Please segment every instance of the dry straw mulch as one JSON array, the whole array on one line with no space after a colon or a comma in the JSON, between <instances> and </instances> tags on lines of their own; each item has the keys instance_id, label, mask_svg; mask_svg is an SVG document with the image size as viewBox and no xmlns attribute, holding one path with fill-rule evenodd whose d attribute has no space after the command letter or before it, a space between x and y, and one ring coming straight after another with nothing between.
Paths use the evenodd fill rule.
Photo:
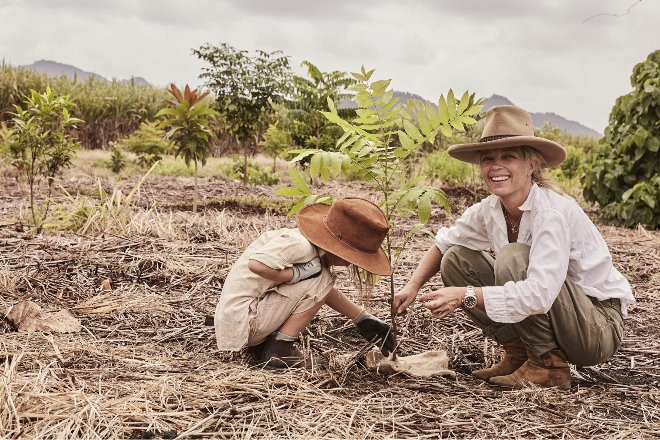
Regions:
<instances>
[{"instance_id":1,"label":"dry straw mulch","mask_svg":"<svg viewBox=\"0 0 660 440\"><path fill-rule=\"evenodd\" d=\"M435 320L420 306L399 321L403 356L431 350L446 350L456 377L415 378L370 371L356 355L348 365L333 362L337 357L367 349L347 319L324 308L304 335L304 346L323 361L308 371L275 373L254 368L248 355L217 352L213 327L205 325L206 317L213 314L225 275L244 247L262 230L293 225L292 218L247 206L220 207L192 214L173 202L190 183L161 178L145 186L142 196L146 207L158 200L160 209L136 213L125 234L78 235L71 233L44 233L35 237L8 220L21 200L8 191L3 198L4 211L0 221L0 310L5 310L20 301L33 300L46 310L68 309L83 323L80 333L16 332L6 321L0 322L0 437L5 438L539 438L648 438L660 436L660 322L655 309L660 281L660 232L600 226L618 268L630 279L639 303L631 308L624 345L610 362L594 367L573 369L573 388L569 391L534 389L511 391L494 388L470 376L470 370L497 361L501 352L459 311L443 321ZM417 237L399 262L396 284L400 287L430 244L430 237ZM217 197L220 193L273 194L270 188L243 188L230 182L202 181L202 197ZM373 297L363 303L376 314L388 318L388 283L381 280ZM458 206L451 216L437 212L430 223L433 230L463 210ZM357 293L340 275L340 288L357 299ZM111 283L111 291L100 288L107 278ZM361 189L352 187L341 194L359 193ZM437 278L427 288L439 285Z\"/></svg>"}]
</instances>

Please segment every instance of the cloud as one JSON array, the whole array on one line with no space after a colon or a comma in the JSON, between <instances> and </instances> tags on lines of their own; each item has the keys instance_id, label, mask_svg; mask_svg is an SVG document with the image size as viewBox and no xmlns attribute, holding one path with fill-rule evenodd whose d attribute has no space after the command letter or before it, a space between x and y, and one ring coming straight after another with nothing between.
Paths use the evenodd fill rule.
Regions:
<instances>
[{"instance_id":1,"label":"cloud","mask_svg":"<svg viewBox=\"0 0 660 440\"><path fill-rule=\"evenodd\" d=\"M629 78L634 65L644 60L660 40L660 2L615 0L541 0L530 2L515 0L435 0L360 2L353 1L267 0L117 0L111 3L85 0L0 0L0 15L7 18L0 27L0 56L13 65L29 64L41 58L71 64L107 77L126 78L138 75L159 86L170 83L198 85L203 64L191 52L205 43L219 45L224 42L240 50L283 51L298 74L304 74L299 64L306 59L325 71L356 71L362 66L376 70L376 78L391 79L394 89L415 93L434 101L451 87L458 93L469 90L485 97L498 92L531 111L552 111L602 132L616 98L630 90Z\"/></svg>"}]
</instances>

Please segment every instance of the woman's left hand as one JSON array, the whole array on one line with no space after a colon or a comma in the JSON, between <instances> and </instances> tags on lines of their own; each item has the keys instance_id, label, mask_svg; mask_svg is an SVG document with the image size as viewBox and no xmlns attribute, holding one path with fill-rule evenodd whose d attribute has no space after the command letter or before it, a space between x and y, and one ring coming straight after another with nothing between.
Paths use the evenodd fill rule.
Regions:
<instances>
[{"instance_id":1,"label":"woman's left hand","mask_svg":"<svg viewBox=\"0 0 660 440\"><path fill-rule=\"evenodd\" d=\"M466 292L466 287L445 287L423 295L418 298L422 305L431 311L433 317L440 319L445 317L461 306L461 304Z\"/></svg>"}]
</instances>

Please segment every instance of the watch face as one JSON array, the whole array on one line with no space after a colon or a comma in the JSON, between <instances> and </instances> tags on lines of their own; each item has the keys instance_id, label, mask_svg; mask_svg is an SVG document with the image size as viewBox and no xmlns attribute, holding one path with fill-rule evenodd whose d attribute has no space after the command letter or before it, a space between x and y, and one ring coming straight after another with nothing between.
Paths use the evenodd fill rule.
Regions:
<instances>
[{"instance_id":1,"label":"watch face","mask_svg":"<svg viewBox=\"0 0 660 440\"><path fill-rule=\"evenodd\" d=\"M475 296L468 296L464 298L464 305L468 308L472 308L476 306L477 300Z\"/></svg>"}]
</instances>

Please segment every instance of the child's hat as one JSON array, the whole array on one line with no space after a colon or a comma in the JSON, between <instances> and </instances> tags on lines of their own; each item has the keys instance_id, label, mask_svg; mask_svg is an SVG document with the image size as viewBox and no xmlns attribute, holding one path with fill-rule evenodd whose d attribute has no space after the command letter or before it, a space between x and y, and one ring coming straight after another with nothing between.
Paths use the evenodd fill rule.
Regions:
<instances>
[{"instance_id":1,"label":"child's hat","mask_svg":"<svg viewBox=\"0 0 660 440\"><path fill-rule=\"evenodd\" d=\"M296 220L299 229L308 240L315 245L335 255L372 273L382 275L390 275L392 271L390 263L381 245L386 236L389 229L389 223L381 209L370 201L359 198L346 198L337 200L331 206L319 203L305 206L298 212Z\"/></svg>"}]
</instances>

